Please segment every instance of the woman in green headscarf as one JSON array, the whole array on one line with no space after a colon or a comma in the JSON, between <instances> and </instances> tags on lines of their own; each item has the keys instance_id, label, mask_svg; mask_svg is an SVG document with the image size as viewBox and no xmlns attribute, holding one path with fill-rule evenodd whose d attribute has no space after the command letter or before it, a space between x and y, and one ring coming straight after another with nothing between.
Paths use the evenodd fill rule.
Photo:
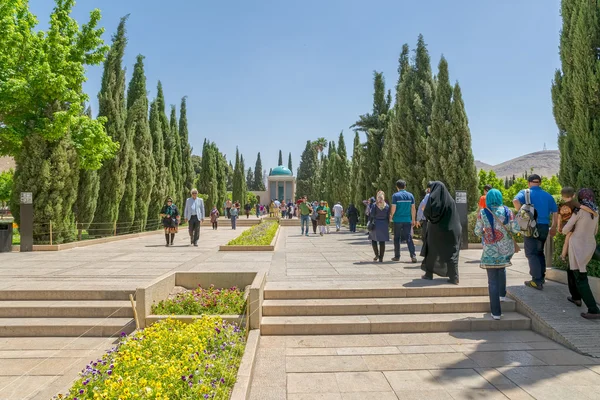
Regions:
<instances>
[{"instance_id":1,"label":"woman in green headscarf","mask_svg":"<svg viewBox=\"0 0 600 400\"><path fill-rule=\"evenodd\" d=\"M165 232L166 246L173 245L175 235L178 231L178 226L180 221L180 217L178 209L176 205L174 205L171 197L168 197L165 202L161 210L161 216Z\"/></svg>"}]
</instances>

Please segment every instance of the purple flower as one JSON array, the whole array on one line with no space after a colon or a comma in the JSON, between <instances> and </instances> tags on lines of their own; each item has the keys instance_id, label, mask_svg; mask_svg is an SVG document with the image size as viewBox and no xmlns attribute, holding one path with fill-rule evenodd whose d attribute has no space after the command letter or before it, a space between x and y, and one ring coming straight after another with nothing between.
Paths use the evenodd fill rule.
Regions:
<instances>
[{"instance_id":1,"label":"purple flower","mask_svg":"<svg viewBox=\"0 0 600 400\"><path fill-rule=\"evenodd\" d=\"M194 382L190 381L189 380L188 385L191 389L193 387L193 383Z\"/></svg>"},{"instance_id":2,"label":"purple flower","mask_svg":"<svg viewBox=\"0 0 600 400\"><path fill-rule=\"evenodd\" d=\"M208 399L209 397L208 393L207 395L206 393L204 396L205 399Z\"/></svg>"},{"instance_id":3,"label":"purple flower","mask_svg":"<svg viewBox=\"0 0 600 400\"><path fill-rule=\"evenodd\" d=\"M225 383L225 379L223 377L222 379L221 377L220 382L224 384Z\"/></svg>"},{"instance_id":4,"label":"purple flower","mask_svg":"<svg viewBox=\"0 0 600 400\"><path fill-rule=\"evenodd\" d=\"M82 382L82 383L84 386L88 384L89 383L89 379Z\"/></svg>"},{"instance_id":5,"label":"purple flower","mask_svg":"<svg viewBox=\"0 0 600 400\"><path fill-rule=\"evenodd\" d=\"M82 389L80 389L79 392L79 394L84 394L84 390Z\"/></svg>"},{"instance_id":6,"label":"purple flower","mask_svg":"<svg viewBox=\"0 0 600 400\"><path fill-rule=\"evenodd\" d=\"M184 381L186 381L186 376L184 375L181 376L182 381L186 382Z\"/></svg>"},{"instance_id":7,"label":"purple flower","mask_svg":"<svg viewBox=\"0 0 600 400\"><path fill-rule=\"evenodd\" d=\"M193 377L193 374L190 374L189 377L190 381Z\"/></svg>"},{"instance_id":8,"label":"purple flower","mask_svg":"<svg viewBox=\"0 0 600 400\"><path fill-rule=\"evenodd\" d=\"M124 337L128 335L124 332L121 332L121 337Z\"/></svg>"},{"instance_id":9,"label":"purple flower","mask_svg":"<svg viewBox=\"0 0 600 400\"><path fill-rule=\"evenodd\" d=\"M221 330L219 328L215 328L215 331L218 333L216 334L220 334Z\"/></svg>"},{"instance_id":10,"label":"purple flower","mask_svg":"<svg viewBox=\"0 0 600 400\"><path fill-rule=\"evenodd\" d=\"M108 375L111 375L112 374L112 370L109 369L107 372Z\"/></svg>"}]
</instances>

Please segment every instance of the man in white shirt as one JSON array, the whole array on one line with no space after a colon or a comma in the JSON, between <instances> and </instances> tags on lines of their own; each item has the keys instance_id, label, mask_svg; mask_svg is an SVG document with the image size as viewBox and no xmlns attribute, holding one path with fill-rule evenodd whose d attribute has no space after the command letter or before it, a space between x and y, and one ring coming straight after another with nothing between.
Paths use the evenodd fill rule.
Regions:
<instances>
[{"instance_id":1,"label":"man in white shirt","mask_svg":"<svg viewBox=\"0 0 600 400\"><path fill-rule=\"evenodd\" d=\"M203 199L199 198L197 189L192 189L191 194L192 197L187 199L185 204L184 217L189 226L189 232L191 244L197 247L200 233L200 223L204 220L205 214Z\"/></svg>"},{"instance_id":2,"label":"man in white shirt","mask_svg":"<svg viewBox=\"0 0 600 400\"><path fill-rule=\"evenodd\" d=\"M335 222L336 228L336 232L339 232L341 228L341 223L344 211L342 205L338 201L333 207L333 211Z\"/></svg>"}]
</instances>

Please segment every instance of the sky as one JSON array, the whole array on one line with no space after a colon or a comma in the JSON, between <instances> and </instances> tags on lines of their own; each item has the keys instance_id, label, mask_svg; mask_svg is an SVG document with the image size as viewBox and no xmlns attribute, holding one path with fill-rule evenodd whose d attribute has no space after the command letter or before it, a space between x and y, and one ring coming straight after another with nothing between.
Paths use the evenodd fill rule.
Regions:
<instances>
[{"instance_id":1,"label":"sky","mask_svg":"<svg viewBox=\"0 0 600 400\"><path fill-rule=\"evenodd\" d=\"M349 128L359 117L372 109L373 71L383 71L388 88L394 88L397 78L398 57L404 42L414 50L419 33L423 34L429 50L434 74L442 53L448 61L451 81L460 83L469 120L474 158L493 165L530 152L557 148L557 130L552 113L550 89L555 70L559 67L560 0L449 1L445 0L415 1L306 0L293 2L276 0L232 1L79 0L72 15L83 25L91 9L98 8L102 11L101 25L106 28L104 39L109 43L122 16L130 14L127 24L128 43L124 61L130 79L137 54L144 54L149 98L155 98L157 81L162 80L167 104L179 104L182 97L187 96L190 139L195 154L200 154L204 138L214 141L230 160L235 158L236 145L244 156L247 168L253 166L260 151L264 170L276 167L279 149L283 152L285 166L290 151L295 172L307 140L323 137L334 141L343 130L349 155L352 151L354 132ZM97 94L100 89L102 66L88 68L85 90L90 95L93 111L97 113ZM52 0L30 0L31 9L44 29L54 4Z\"/></svg>"}]
</instances>

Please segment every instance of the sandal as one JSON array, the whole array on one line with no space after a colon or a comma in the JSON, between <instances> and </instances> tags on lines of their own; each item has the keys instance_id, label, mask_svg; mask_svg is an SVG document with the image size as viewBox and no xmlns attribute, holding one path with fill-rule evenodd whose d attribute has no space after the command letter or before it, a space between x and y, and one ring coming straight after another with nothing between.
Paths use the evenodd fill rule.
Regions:
<instances>
[{"instance_id":1,"label":"sandal","mask_svg":"<svg viewBox=\"0 0 600 400\"><path fill-rule=\"evenodd\" d=\"M582 305L582 301L580 300L575 300L570 296L566 298L568 299L567 300L572 303L576 305L577 307L581 307Z\"/></svg>"}]
</instances>

